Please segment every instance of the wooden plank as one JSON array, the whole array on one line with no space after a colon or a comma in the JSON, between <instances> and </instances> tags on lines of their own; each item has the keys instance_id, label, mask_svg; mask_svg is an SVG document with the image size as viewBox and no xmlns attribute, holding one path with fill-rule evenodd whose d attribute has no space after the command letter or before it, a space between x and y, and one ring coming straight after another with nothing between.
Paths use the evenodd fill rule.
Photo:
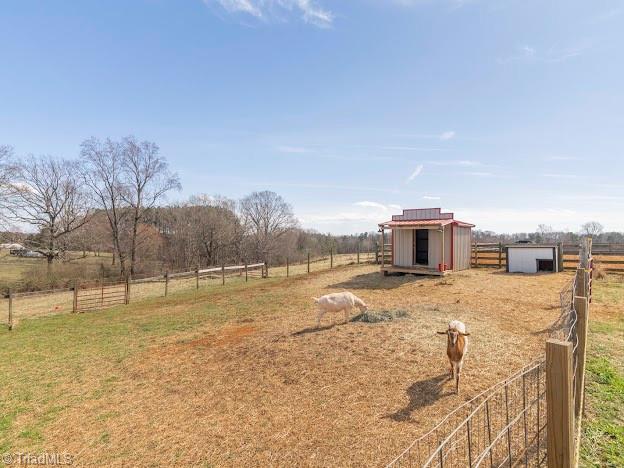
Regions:
<instances>
[{"instance_id":1,"label":"wooden plank","mask_svg":"<svg viewBox=\"0 0 624 468\"><path fill-rule=\"evenodd\" d=\"M547 449L548 467L571 468L574 462L574 444L573 440L574 414L572 391L573 374L572 367L572 343L549 339L546 343L546 388L547 410Z\"/></svg>"}]
</instances>

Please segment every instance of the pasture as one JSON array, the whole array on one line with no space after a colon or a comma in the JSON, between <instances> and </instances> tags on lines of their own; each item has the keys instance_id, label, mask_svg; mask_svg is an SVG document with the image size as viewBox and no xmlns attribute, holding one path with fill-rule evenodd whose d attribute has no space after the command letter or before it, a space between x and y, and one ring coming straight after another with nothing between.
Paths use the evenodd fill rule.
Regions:
<instances>
[{"instance_id":1,"label":"pasture","mask_svg":"<svg viewBox=\"0 0 624 468\"><path fill-rule=\"evenodd\" d=\"M351 266L289 278L274 278L177 292L165 298L148 299L127 306L77 315L67 314L24 320L11 332L0 330L0 451L42 452L71 452L79 465L152 465L282 466L286 465L341 466L383 465L452 408L505 377L542 352L548 327L559 315L559 291L572 274L512 275L488 269L467 270L444 278L381 277L376 266ZM347 289L364 299L372 310L406 310L407 317L375 324L356 321L342 324L342 314L325 316L321 329L314 329L315 311L310 297ZM463 319L472 335L460 395L453 394L445 351L445 338L435 335L451 319Z\"/></svg>"}]
</instances>

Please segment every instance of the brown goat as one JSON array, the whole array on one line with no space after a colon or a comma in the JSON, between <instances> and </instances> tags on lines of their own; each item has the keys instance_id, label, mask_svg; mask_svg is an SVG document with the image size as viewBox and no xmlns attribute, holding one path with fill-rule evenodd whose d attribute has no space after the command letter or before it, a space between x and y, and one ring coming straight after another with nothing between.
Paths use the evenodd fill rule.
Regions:
<instances>
[{"instance_id":1,"label":"brown goat","mask_svg":"<svg viewBox=\"0 0 624 468\"><path fill-rule=\"evenodd\" d=\"M468 349L468 341L467 336L471 335L466 332L466 327L462 322L455 320L449 322L447 331L439 331L438 334L443 334L447 335L447 355L449 360L451 377L455 379L456 389L456 393L459 394L459 387L461 370L463 365L463 361Z\"/></svg>"}]
</instances>

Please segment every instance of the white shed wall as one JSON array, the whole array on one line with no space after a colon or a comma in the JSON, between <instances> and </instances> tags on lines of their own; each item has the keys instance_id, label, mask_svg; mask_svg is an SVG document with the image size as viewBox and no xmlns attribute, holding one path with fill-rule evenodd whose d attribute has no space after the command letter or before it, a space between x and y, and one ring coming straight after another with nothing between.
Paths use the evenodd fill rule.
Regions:
<instances>
[{"instance_id":1,"label":"white shed wall","mask_svg":"<svg viewBox=\"0 0 624 468\"><path fill-rule=\"evenodd\" d=\"M394 248L393 257L393 264L397 266L411 267L413 258L413 230L409 229L393 229L394 236L393 243Z\"/></svg>"},{"instance_id":2,"label":"white shed wall","mask_svg":"<svg viewBox=\"0 0 624 468\"><path fill-rule=\"evenodd\" d=\"M508 270L509 272L532 273L537 273L537 260L542 259L555 260L555 270L556 268L556 254L553 258L553 248L551 247L520 248L508 247L507 254Z\"/></svg>"},{"instance_id":3,"label":"white shed wall","mask_svg":"<svg viewBox=\"0 0 624 468\"><path fill-rule=\"evenodd\" d=\"M471 265L471 228L466 227L454 226L454 242L453 246L454 250L454 261L453 270L457 271L469 269Z\"/></svg>"}]
</instances>

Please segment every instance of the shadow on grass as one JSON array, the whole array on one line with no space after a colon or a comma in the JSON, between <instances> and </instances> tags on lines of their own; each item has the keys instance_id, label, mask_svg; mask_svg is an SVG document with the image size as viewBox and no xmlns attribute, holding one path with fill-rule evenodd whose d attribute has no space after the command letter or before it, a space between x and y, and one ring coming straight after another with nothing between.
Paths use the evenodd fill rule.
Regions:
<instances>
[{"instance_id":1,"label":"shadow on grass","mask_svg":"<svg viewBox=\"0 0 624 468\"><path fill-rule=\"evenodd\" d=\"M409 398L408 404L404 407L391 414L386 416L391 419L398 422L402 422L410 420L412 412L421 408L431 405L444 396L452 395L453 393L449 392L443 393L443 384L450 378L449 373L444 373L431 378L413 383L407 390L407 394Z\"/></svg>"},{"instance_id":2,"label":"shadow on grass","mask_svg":"<svg viewBox=\"0 0 624 468\"><path fill-rule=\"evenodd\" d=\"M332 324L324 326L316 327L308 327L298 331L292 333L292 336L299 336L311 333L315 333L325 331L334 328L334 327L339 324L333 323Z\"/></svg>"},{"instance_id":3,"label":"shadow on grass","mask_svg":"<svg viewBox=\"0 0 624 468\"><path fill-rule=\"evenodd\" d=\"M371 272L373 273L360 274L353 277L346 281L329 285L328 284L327 289L334 289L338 288L347 289L360 289L383 290L398 288L403 285L429 280L431 280L430 276L407 274L402 276L398 275L384 276L378 272Z\"/></svg>"}]
</instances>

